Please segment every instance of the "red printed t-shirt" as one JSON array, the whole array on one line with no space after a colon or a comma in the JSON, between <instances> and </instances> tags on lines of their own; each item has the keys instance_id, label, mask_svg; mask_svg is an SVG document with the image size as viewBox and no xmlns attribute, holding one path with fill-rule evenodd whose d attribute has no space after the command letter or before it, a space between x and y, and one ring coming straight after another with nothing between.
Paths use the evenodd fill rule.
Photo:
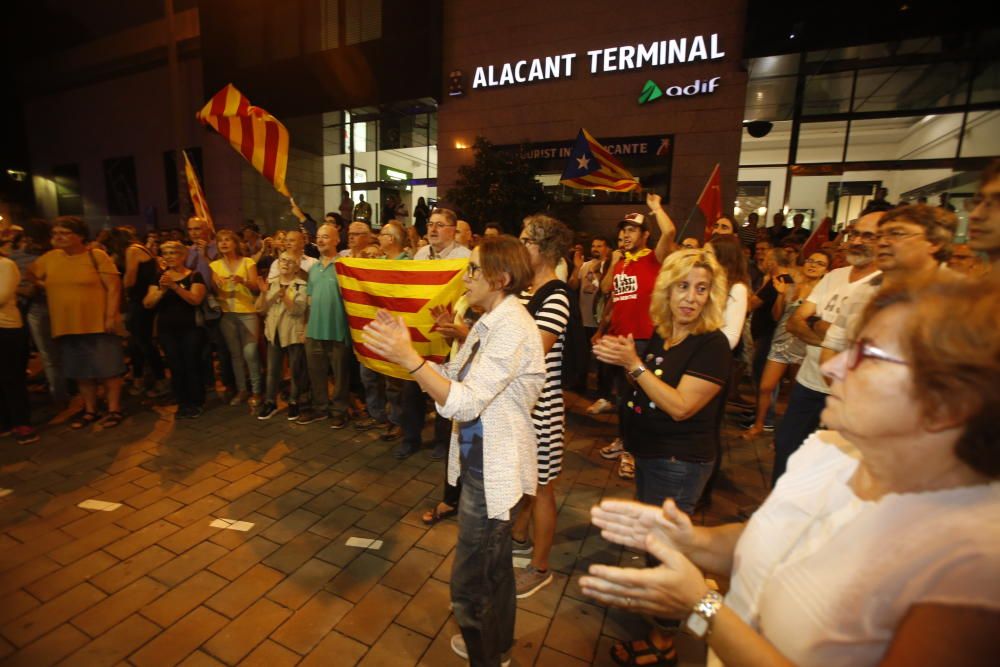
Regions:
<instances>
[{"instance_id":1,"label":"red printed t-shirt","mask_svg":"<svg viewBox=\"0 0 1000 667\"><path fill-rule=\"evenodd\" d=\"M650 316L650 303L656 278L661 266L654 253L647 249L644 253L640 251L641 256L633 260L627 258L620 261L614 268L612 288L612 299L613 305L609 334L625 336L631 333L636 340L650 339L654 328Z\"/></svg>"}]
</instances>

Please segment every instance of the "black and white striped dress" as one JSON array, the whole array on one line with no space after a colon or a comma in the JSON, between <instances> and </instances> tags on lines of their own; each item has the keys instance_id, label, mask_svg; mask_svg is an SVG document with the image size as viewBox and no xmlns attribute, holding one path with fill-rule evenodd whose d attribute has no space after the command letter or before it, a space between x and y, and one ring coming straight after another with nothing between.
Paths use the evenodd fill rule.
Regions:
<instances>
[{"instance_id":1,"label":"black and white striped dress","mask_svg":"<svg viewBox=\"0 0 1000 667\"><path fill-rule=\"evenodd\" d=\"M570 305L566 293L555 291L548 296L534 315L535 320L540 330L558 336L556 341L545 357L546 375L544 387L532 412L532 419L538 443L538 485L544 485L556 478L561 471L563 454L564 407L561 371L565 333L569 321ZM523 292L520 296L521 303L526 307L532 295Z\"/></svg>"}]
</instances>

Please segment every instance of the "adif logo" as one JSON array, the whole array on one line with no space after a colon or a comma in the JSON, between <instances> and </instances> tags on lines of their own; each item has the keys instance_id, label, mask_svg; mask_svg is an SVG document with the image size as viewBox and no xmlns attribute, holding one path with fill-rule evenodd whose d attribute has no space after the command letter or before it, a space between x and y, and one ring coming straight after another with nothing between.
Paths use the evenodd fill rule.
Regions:
<instances>
[{"instance_id":1,"label":"adif logo","mask_svg":"<svg viewBox=\"0 0 1000 667\"><path fill-rule=\"evenodd\" d=\"M645 83L638 99L639 104L646 104L664 96L671 97L690 96L713 93L718 87L721 77L715 77L705 80L697 80L686 86L673 85L662 89L650 79Z\"/></svg>"}]
</instances>

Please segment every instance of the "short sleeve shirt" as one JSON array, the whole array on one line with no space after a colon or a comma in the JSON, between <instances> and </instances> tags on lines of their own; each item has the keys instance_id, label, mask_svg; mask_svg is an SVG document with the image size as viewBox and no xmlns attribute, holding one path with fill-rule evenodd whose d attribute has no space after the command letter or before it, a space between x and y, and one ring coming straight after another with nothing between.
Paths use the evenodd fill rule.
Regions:
<instances>
[{"instance_id":1,"label":"short sleeve shirt","mask_svg":"<svg viewBox=\"0 0 1000 667\"><path fill-rule=\"evenodd\" d=\"M322 260L317 262L310 268L308 276L307 293L310 299L310 308L305 337L316 340L328 340L345 342L349 340L349 331L336 271L336 261L331 261L324 268Z\"/></svg>"},{"instance_id":2,"label":"short sleeve shirt","mask_svg":"<svg viewBox=\"0 0 1000 667\"><path fill-rule=\"evenodd\" d=\"M50 314L52 336L105 333L104 306L107 295L101 278L119 280L119 272L110 258L103 250L93 249L72 256L59 249L50 251L39 257L33 266L33 273L44 281Z\"/></svg>"},{"instance_id":3,"label":"short sleeve shirt","mask_svg":"<svg viewBox=\"0 0 1000 667\"><path fill-rule=\"evenodd\" d=\"M653 325L650 315L650 304L656 278L660 269L660 263L651 251L635 260L622 259L614 268L612 295L613 306L609 333L622 336L632 335L636 340L645 340L651 338L653 331Z\"/></svg>"},{"instance_id":4,"label":"short sleeve shirt","mask_svg":"<svg viewBox=\"0 0 1000 667\"><path fill-rule=\"evenodd\" d=\"M681 461L698 462L713 461L716 455L717 418L725 397L721 391L698 412L685 420L677 421L657 406L636 384L627 396L624 413L625 448L637 457L662 458L675 457ZM650 341L642 361L647 370L665 383L676 388L685 374L723 386L729 377L732 355L726 336L719 330L703 334L690 335L677 345L665 350L663 340L656 333Z\"/></svg>"}]
</instances>

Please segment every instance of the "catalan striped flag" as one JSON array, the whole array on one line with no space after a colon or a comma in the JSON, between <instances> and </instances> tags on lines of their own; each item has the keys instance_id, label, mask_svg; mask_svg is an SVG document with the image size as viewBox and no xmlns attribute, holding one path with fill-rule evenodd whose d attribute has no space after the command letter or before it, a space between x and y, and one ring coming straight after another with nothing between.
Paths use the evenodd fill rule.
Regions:
<instances>
[{"instance_id":1,"label":"catalan striped flag","mask_svg":"<svg viewBox=\"0 0 1000 667\"><path fill-rule=\"evenodd\" d=\"M432 331L435 322L430 308L441 305L453 305L465 291L462 276L468 260L395 260L342 258L337 260L336 270L351 333L354 349L361 363L373 371L396 378L411 379L406 370L388 361L364 345L362 331L381 308L405 319L415 348L425 358L440 363L447 359L451 344L439 333Z\"/></svg>"},{"instance_id":2,"label":"catalan striped flag","mask_svg":"<svg viewBox=\"0 0 1000 667\"><path fill-rule=\"evenodd\" d=\"M187 182L190 199L194 210L194 215L207 221L210 229L214 231L214 224L200 182L186 151L182 151L185 167L185 174Z\"/></svg>"},{"instance_id":3,"label":"catalan striped flag","mask_svg":"<svg viewBox=\"0 0 1000 667\"><path fill-rule=\"evenodd\" d=\"M196 115L199 121L212 127L222 136L274 186L277 191L287 197L291 196L284 182L287 169L289 143L289 133L282 123L262 108L251 105L248 99L231 84L226 85Z\"/></svg>"},{"instance_id":4,"label":"catalan striped flag","mask_svg":"<svg viewBox=\"0 0 1000 667\"><path fill-rule=\"evenodd\" d=\"M595 189L613 191L629 191L642 189L637 179L613 156L585 130L581 128L561 178L560 183L569 187L584 189Z\"/></svg>"}]
</instances>

